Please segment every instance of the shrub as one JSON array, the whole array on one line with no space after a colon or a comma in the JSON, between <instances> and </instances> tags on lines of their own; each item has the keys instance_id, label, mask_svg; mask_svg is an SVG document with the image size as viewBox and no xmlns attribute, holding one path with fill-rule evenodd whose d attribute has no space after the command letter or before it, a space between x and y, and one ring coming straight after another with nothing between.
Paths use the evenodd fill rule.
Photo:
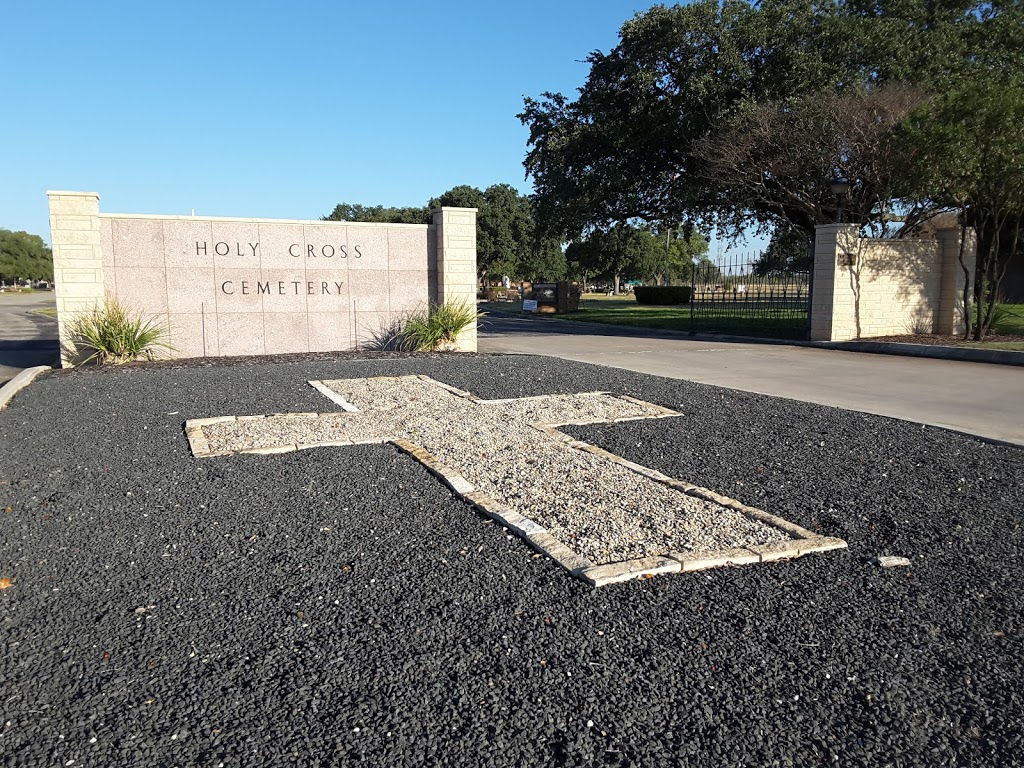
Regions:
<instances>
[{"instance_id":1,"label":"shrub","mask_svg":"<svg viewBox=\"0 0 1024 768\"><path fill-rule=\"evenodd\" d=\"M691 287L687 286L635 286L634 293L637 303L649 305L675 305L689 303L691 298Z\"/></svg>"},{"instance_id":2,"label":"shrub","mask_svg":"<svg viewBox=\"0 0 1024 768\"><path fill-rule=\"evenodd\" d=\"M133 314L123 305L115 299L108 299L101 305L74 317L68 327L70 348L67 355L80 363L87 363L94 360L99 364L111 363L118 364L133 361L141 357L151 360L158 349L174 350L166 340L170 329L153 319L147 319L138 314Z\"/></svg>"},{"instance_id":3,"label":"shrub","mask_svg":"<svg viewBox=\"0 0 1024 768\"><path fill-rule=\"evenodd\" d=\"M465 329L477 321L484 313L478 312L475 306L462 301L453 303L435 304L430 305L427 310L411 314L404 319L401 329L397 335L397 347L409 351L453 351L457 337Z\"/></svg>"}]
</instances>

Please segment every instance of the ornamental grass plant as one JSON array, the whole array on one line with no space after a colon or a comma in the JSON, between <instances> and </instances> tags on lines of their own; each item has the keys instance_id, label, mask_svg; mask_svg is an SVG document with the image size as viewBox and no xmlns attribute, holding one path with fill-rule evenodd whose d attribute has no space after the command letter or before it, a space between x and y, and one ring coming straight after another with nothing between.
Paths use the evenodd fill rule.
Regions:
<instances>
[{"instance_id":1,"label":"ornamental grass plant","mask_svg":"<svg viewBox=\"0 0 1024 768\"><path fill-rule=\"evenodd\" d=\"M98 364L120 364L144 358L151 361L158 350L174 350L173 346L167 341L169 329L158 321L132 312L117 300L108 298L103 304L74 317L68 328L69 338L67 356L82 364L94 361Z\"/></svg>"},{"instance_id":2,"label":"ornamental grass plant","mask_svg":"<svg viewBox=\"0 0 1024 768\"><path fill-rule=\"evenodd\" d=\"M457 338L461 332L475 323L486 314L477 310L476 306L465 301L429 305L427 309L409 313L375 335L370 344L371 348L421 352L434 351L455 351Z\"/></svg>"}]
</instances>

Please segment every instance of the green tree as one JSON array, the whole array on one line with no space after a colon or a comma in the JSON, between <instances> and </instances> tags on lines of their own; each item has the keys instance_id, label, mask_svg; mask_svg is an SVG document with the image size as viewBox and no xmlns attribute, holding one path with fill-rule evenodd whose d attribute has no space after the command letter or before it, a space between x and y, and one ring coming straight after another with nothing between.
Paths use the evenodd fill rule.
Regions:
<instances>
[{"instance_id":1,"label":"green tree","mask_svg":"<svg viewBox=\"0 0 1024 768\"><path fill-rule=\"evenodd\" d=\"M843 219L874 228L876 234L883 235L895 204L894 191L899 185L899 146L897 140L900 123L926 101L923 92L899 86L872 86L864 88L826 89L797 97L746 105L718 129L695 144L694 151L723 201L747 212L749 220L760 225L813 233L815 225L834 222L838 204L830 186L834 179L849 180L849 190L842 202ZM912 205L913 214L902 218L919 223L922 210Z\"/></svg>"},{"instance_id":2,"label":"green tree","mask_svg":"<svg viewBox=\"0 0 1024 768\"><path fill-rule=\"evenodd\" d=\"M526 101L520 119L531 129L525 166L534 179L539 216L545 227L572 237L619 220L680 221L688 215L739 227L751 213L723 198L693 149L696 142L718 128L747 101L775 99L816 90L842 79L845 61L838 55L830 19L835 15L834 4L801 0L765 0L757 6L738 0L698 0L690 5L652 8L622 26L618 45L609 53L595 52L589 56L590 75L575 102L552 92Z\"/></svg>"},{"instance_id":3,"label":"green tree","mask_svg":"<svg viewBox=\"0 0 1024 768\"><path fill-rule=\"evenodd\" d=\"M425 207L402 207L366 206L348 203L339 203L331 213L321 219L325 221L339 221L384 223L430 224L431 220L429 209Z\"/></svg>"},{"instance_id":4,"label":"green tree","mask_svg":"<svg viewBox=\"0 0 1024 768\"><path fill-rule=\"evenodd\" d=\"M1012 76L1000 81L976 79L959 89L934 100L927 110L912 119L907 132L907 177L911 193L932 198L936 205L958 209L965 232L968 227L976 233L977 253L974 268L970 269L961 249L960 262L966 278L963 299L968 336L980 341L992 326L1001 282L1010 262L1018 255L1024 230L1024 77Z\"/></svg>"},{"instance_id":5,"label":"green tree","mask_svg":"<svg viewBox=\"0 0 1024 768\"><path fill-rule=\"evenodd\" d=\"M0 228L0 280L6 282L20 279L43 280L53 281L53 266L51 250L40 237L23 231L12 231Z\"/></svg>"},{"instance_id":6,"label":"green tree","mask_svg":"<svg viewBox=\"0 0 1024 768\"><path fill-rule=\"evenodd\" d=\"M764 253L753 265L753 273L759 276L782 275L798 272L809 272L813 264L813 254L811 250L812 236L805 232L792 227L779 226L775 230Z\"/></svg>"},{"instance_id":7,"label":"green tree","mask_svg":"<svg viewBox=\"0 0 1024 768\"><path fill-rule=\"evenodd\" d=\"M552 238L535 237L521 254L514 270L508 274L518 279L526 279L536 281L558 281L569 277L578 278L578 273L570 273L570 267L560 241Z\"/></svg>"},{"instance_id":8,"label":"green tree","mask_svg":"<svg viewBox=\"0 0 1024 768\"><path fill-rule=\"evenodd\" d=\"M433 209L444 207L482 208L486 207L486 200L482 191L475 187L468 185L458 185L443 193L438 197L430 200L429 207Z\"/></svg>"},{"instance_id":9,"label":"green tree","mask_svg":"<svg viewBox=\"0 0 1024 768\"><path fill-rule=\"evenodd\" d=\"M906 113L871 101L902 84L904 93L941 94L963 77L991 79L1003 72L1024 70L1019 3L946 0L698 0L686 6L655 6L622 25L618 43L609 53L592 52L588 78L575 101L555 92L527 99L520 118L530 129L525 167L534 180L539 221L549 231L571 239L618 221L678 221L688 217L731 233L750 226L771 227L782 221L807 230L835 210L827 185L832 174L845 174L853 189L850 213L860 218L885 223L889 189L899 186L884 174L888 133ZM769 128L768 141L748 143L746 154L727 157L708 152L708 141L722 146L756 127ZM808 157L791 154L796 141L778 146L778 138L814 138ZM732 159L735 173L718 173Z\"/></svg>"},{"instance_id":10,"label":"green tree","mask_svg":"<svg viewBox=\"0 0 1024 768\"><path fill-rule=\"evenodd\" d=\"M658 244L650 276L656 285L669 284L676 282L685 282L690 280L694 261L698 261L707 255L709 244L709 237L696 229L691 225L685 225L681 227L652 231Z\"/></svg>"},{"instance_id":11,"label":"green tree","mask_svg":"<svg viewBox=\"0 0 1024 768\"><path fill-rule=\"evenodd\" d=\"M446 206L477 208L477 251L478 273L481 280L497 279L504 275L533 279L543 275L550 279L559 279L564 272L564 260L561 249L537 235L531 200L509 184L495 184L483 191L468 185L457 186L431 201L431 208Z\"/></svg>"},{"instance_id":12,"label":"green tree","mask_svg":"<svg viewBox=\"0 0 1024 768\"><path fill-rule=\"evenodd\" d=\"M664 247L650 231L627 224L620 224L605 230L594 230L586 237L570 243L564 256L567 260L576 264L587 276L612 280L614 294L619 295L621 280L647 277L654 273L659 261L664 262Z\"/></svg>"}]
</instances>

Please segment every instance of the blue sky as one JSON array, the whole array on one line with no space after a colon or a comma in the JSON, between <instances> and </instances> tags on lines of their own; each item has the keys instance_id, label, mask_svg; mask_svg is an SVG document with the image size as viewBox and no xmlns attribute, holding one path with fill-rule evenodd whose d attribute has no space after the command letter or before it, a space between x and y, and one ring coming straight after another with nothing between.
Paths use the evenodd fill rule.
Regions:
<instances>
[{"instance_id":1,"label":"blue sky","mask_svg":"<svg viewBox=\"0 0 1024 768\"><path fill-rule=\"evenodd\" d=\"M509 3L467 2L215 2L8 2L0 16L5 30L0 79L7 111L0 124L0 227L37 233L49 242L45 189L98 191L102 211L284 218L319 218L341 202L417 206L458 183L485 187L501 181L530 192L522 167L528 133L515 117L525 96L550 90L571 93L585 81L587 52L613 48L620 24L651 4L618 0L519 0Z\"/></svg>"}]
</instances>

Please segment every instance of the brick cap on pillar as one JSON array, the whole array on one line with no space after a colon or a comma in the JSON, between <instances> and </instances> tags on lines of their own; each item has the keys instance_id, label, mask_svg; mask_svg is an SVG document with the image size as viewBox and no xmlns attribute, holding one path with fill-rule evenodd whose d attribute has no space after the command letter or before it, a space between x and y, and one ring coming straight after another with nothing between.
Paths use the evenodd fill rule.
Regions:
<instances>
[{"instance_id":1,"label":"brick cap on pillar","mask_svg":"<svg viewBox=\"0 0 1024 768\"><path fill-rule=\"evenodd\" d=\"M437 213L443 211L473 212L474 213L478 212L479 208L452 207L450 206L442 206L442 207L429 210L431 214Z\"/></svg>"},{"instance_id":2,"label":"brick cap on pillar","mask_svg":"<svg viewBox=\"0 0 1024 768\"><path fill-rule=\"evenodd\" d=\"M63 196L69 196L92 197L97 199L101 198L97 192L81 191L50 190L49 190L45 191L48 196L60 195Z\"/></svg>"}]
</instances>

